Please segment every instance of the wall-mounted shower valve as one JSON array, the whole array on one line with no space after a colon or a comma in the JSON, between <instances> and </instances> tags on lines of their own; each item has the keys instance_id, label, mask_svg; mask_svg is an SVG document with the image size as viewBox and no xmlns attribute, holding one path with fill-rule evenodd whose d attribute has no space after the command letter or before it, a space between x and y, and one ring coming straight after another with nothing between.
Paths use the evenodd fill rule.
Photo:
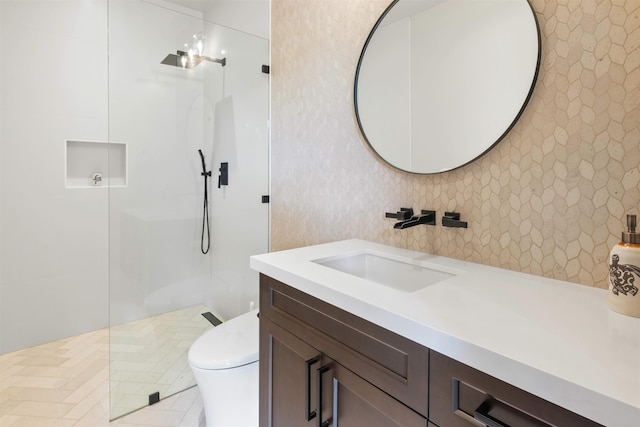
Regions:
<instances>
[{"instance_id":1,"label":"wall-mounted shower valve","mask_svg":"<svg viewBox=\"0 0 640 427\"><path fill-rule=\"evenodd\" d=\"M92 186L102 186L103 182L102 177L102 173L98 172L94 173L93 172L91 178Z\"/></svg>"},{"instance_id":2,"label":"wall-mounted shower valve","mask_svg":"<svg viewBox=\"0 0 640 427\"><path fill-rule=\"evenodd\" d=\"M220 187L228 185L228 162L223 162L220 164L219 173L220 171L218 182L218 188L222 188Z\"/></svg>"}]
</instances>

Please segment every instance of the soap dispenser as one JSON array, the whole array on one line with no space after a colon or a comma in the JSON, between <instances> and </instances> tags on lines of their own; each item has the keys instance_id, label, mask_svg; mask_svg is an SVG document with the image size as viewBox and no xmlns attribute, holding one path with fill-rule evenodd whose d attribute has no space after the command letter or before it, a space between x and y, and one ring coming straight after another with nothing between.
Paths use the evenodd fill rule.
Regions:
<instances>
[{"instance_id":1,"label":"soap dispenser","mask_svg":"<svg viewBox=\"0 0 640 427\"><path fill-rule=\"evenodd\" d=\"M640 282L640 232L636 232L636 215L627 215L627 231L622 231L622 241L613 247L610 253L609 285L608 302L610 308L615 311L629 316L640 317L640 294L639 290Z\"/></svg>"}]
</instances>

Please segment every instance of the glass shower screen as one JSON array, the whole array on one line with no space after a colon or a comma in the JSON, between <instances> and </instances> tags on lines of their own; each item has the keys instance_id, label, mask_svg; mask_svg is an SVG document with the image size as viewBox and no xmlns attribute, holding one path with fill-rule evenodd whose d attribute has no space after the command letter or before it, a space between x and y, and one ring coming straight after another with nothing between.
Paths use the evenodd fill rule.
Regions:
<instances>
[{"instance_id":1,"label":"glass shower screen","mask_svg":"<svg viewBox=\"0 0 640 427\"><path fill-rule=\"evenodd\" d=\"M212 325L202 314L210 312L223 321L247 311L258 299L258 277L248 267L248 256L268 251L268 205L262 203L261 196L268 194L268 76L261 71L268 62L268 40L208 22L199 12L187 13L182 6L174 8L141 1L109 0L109 143L119 150L110 150L109 171L118 171L120 185L109 187L110 382L111 420L196 384L186 359L190 344ZM209 222L210 250L202 254L203 218ZM228 164L228 185L217 187L220 163ZM208 182L208 210L203 210L205 178ZM202 176L201 151L211 176Z\"/></svg>"}]
</instances>

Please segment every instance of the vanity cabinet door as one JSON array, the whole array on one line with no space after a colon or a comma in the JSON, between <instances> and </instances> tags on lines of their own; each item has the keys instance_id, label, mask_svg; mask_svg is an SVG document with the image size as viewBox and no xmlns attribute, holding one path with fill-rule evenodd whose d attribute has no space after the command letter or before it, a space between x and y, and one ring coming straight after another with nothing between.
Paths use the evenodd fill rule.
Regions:
<instances>
[{"instance_id":1,"label":"vanity cabinet door","mask_svg":"<svg viewBox=\"0 0 640 427\"><path fill-rule=\"evenodd\" d=\"M422 415L427 417L428 389L428 349L410 340L300 291L265 275L260 275L260 316L267 318L314 347L371 384L377 387Z\"/></svg>"},{"instance_id":2,"label":"vanity cabinet door","mask_svg":"<svg viewBox=\"0 0 640 427\"><path fill-rule=\"evenodd\" d=\"M427 419L361 378L346 368L263 316L261 316L260 323L261 332L260 341L260 427L294 427L301 426L328 427L332 426L351 427L426 427Z\"/></svg>"},{"instance_id":3,"label":"vanity cabinet door","mask_svg":"<svg viewBox=\"0 0 640 427\"><path fill-rule=\"evenodd\" d=\"M341 365L334 362L329 372L332 384L330 392L333 403L333 417L338 422L330 424L337 427L426 427L427 419L411 409L372 385Z\"/></svg>"},{"instance_id":4,"label":"vanity cabinet door","mask_svg":"<svg viewBox=\"0 0 640 427\"><path fill-rule=\"evenodd\" d=\"M317 350L264 317L260 316L260 384L259 418L261 427L290 427L317 426L316 412L317 398L317 369L324 365L328 362ZM322 412L326 417L329 413L330 408Z\"/></svg>"}]
</instances>

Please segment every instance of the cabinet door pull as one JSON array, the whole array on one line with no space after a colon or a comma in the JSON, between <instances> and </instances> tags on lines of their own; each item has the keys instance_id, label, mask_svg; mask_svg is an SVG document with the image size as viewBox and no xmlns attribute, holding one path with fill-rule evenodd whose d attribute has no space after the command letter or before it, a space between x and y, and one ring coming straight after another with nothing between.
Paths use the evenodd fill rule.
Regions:
<instances>
[{"instance_id":1,"label":"cabinet door pull","mask_svg":"<svg viewBox=\"0 0 640 427\"><path fill-rule=\"evenodd\" d=\"M488 427L509 427L509 426L494 418L489 415L488 413L491 408L493 401L492 399L486 399L474 412L474 418L484 424Z\"/></svg>"},{"instance_id":2,"label":"cabinet door pull","mask_svg":"<svg viewBox=\"0 0 640 427\"><path fill-rule=\"evenodd\" d=\"M330 370L329 365L325 365L317 370L317 390L318 402L317 406L318 410L318 418L317 427L327 427L331 425L331 418L322 422L322 380L323 374Z\"/></svg>"},{"instance_id":3,"label":"cabinet door pull","mask_svg":"<svg viewBox=\"0 0 640 427\"><path fill-rule=\"evenodd\" d=\"M306 421L309 421L316 417L316 410L312 411L310 407L311 405L311 366L318 363L319 359L315 357L306 361L306 387L305 394L306 392L305 403L306 404L305 413Z\"/></svg>"}]
</instances>

